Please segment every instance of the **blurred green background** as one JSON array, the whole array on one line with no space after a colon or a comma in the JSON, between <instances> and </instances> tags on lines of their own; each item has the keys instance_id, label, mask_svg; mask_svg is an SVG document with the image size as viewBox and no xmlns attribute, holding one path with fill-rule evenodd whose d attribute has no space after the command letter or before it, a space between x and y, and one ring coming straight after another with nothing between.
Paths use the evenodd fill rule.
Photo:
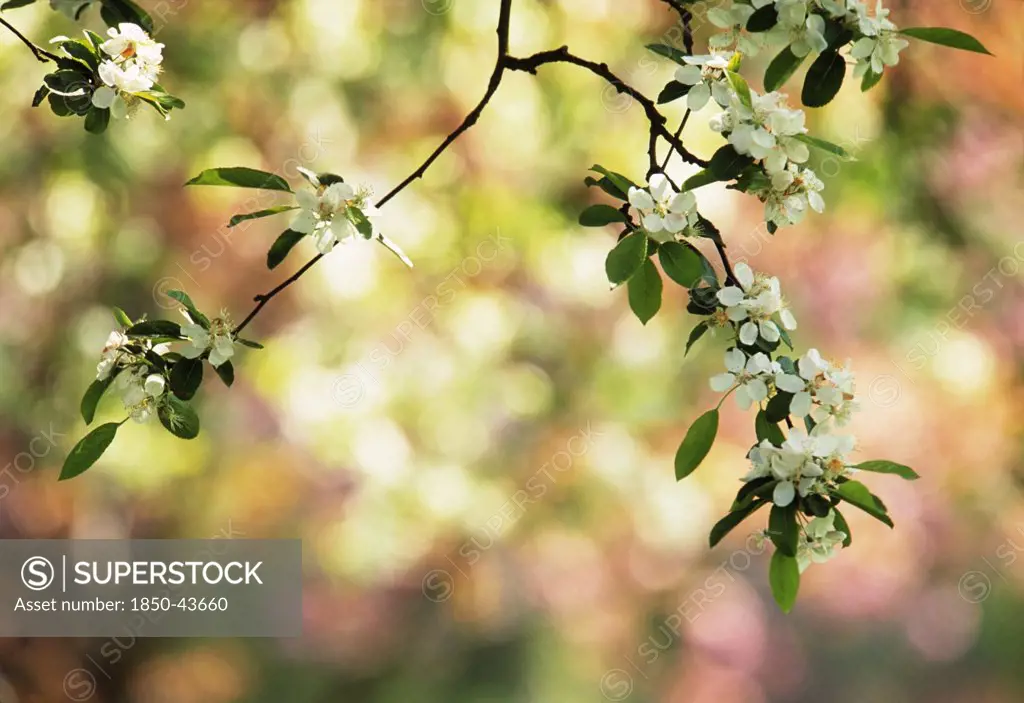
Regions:
<instances>
[{"instance_id":1,"label":"blurred green background","mask_svg":"<svg viewBox=\"0 0 1024 703\"><path fill-rule=\"evenodd\" d=\"M887 458L914 466L924 477L912 485L881 475L869 481L898 522L894 532L861 514L851 516L855 544L827 566L808 571L793 615L777 613L766 585L767 555L745 536L764 525L753 519L716 550L706 549L706 532L731 502L753 434L751 417L727 403L719 442L702 470L681 485L673 480L672 455L690 422L715 401L706 381L720 366L725 340L706 337L684 361L682 348L694 322L677 287L646 329L629 313L624 292L609 293L602 265L615 233L578 227L578 211L597 196L581 183L595 161L641 180L647 164L643 111L573 66L544 67L539 77L509 74L479 124L382 212L381 228L417 261L412 273L372 243L339 248L257 318L249 333L266 351L240 350L231 392L212 380L200 394L203 434L193 442L174 440L159 426L129 426L89 475L62 485L55 479L66 452L84 431L77 409L119 304L135 317L168 313L166 290L184 287L203 310L230 309L236 320L315 249L309 241L276 273L264 269L265 251L288 221L262 220L226 232L228 217L251 208L251 191L180 187L204 167L242 165L280 172L298 185L296 166L339 173L382 194L411 172L479 99L493 64L497 0L259 0L207 3L167 0L148 4L166 48L164 86L189 104L166 123L147 111L97 137L28 103L45 70L10 34L0 36L0 466L11 464L0 511L1 537L298 537L305 543L305 635L299 640L0 640L0 702L199 702L558 701L1000 703L1024 699L1024 562L1022 375L1024 371L1022 4L1017 0L890 2L899 26L949 25L975 34L997 59L915 43L871 94L848 84L835 103L810 115L811 133L845 145L857 162L818 161L828 212L769 237L756 200L713 186L698 191L701 210L720 227L736 258L779 276L801 323L795 343L853 363L864 408L854 423L862 459ZM515 0L511 44L517 55L567 44L655 96L674 69L642 47L681 41L673 13L655 0ZM4 14L36 43L80 29L42 4ZM706 157L720 142L706 127L710 107L687 127L686 142ZM698 51L709 32L697 6ZM120 418L116 399L100 413Z\"/></svg>"}]
</instances>

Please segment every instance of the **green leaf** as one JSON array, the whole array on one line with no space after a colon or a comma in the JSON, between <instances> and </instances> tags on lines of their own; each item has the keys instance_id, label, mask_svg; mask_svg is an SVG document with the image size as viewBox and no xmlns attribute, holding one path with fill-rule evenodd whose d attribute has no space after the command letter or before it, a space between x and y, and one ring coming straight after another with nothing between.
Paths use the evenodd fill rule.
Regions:
<instances>
[{"instance_id":1,"label":"green leaf","mask_svg":"<svg viewBox=\"0 0 1024 703\"><path fill-rule=\"evenodd\" d=\"M949 28L927 27L908 28L898 31L903 35L935 44L977 53L992 55L982 44L979 40L968 34L961 31Z\"/></svg>"},{"instance_id":2,"label":"green leaf","mask_svg":"<svg viewBox=\"0 0 1024 703\"><path fill-rule=\"evenodd\" d=\"M793 53L790 47L786 47L773 59L766 70L764 79L765 91L770 92L775 91L782 87L794 74L805 60L807 56L798 56Z\"/></svg>"},{"instance_id":3,"label":"green leaf","mask_svg":"<svg viewBox=\"0 0 1024 703\"><path fill-rule=\"evenodd\" d=\"M196 392L201 385L203 377L203 361L199 358L181 358L173 367L170 372L169 383L171 390L177 398L188 401L193 398Z\"/></svg>"},{"instance_id":4,"label":"green leaf","mask_svg":"<svg viewBox=\"0 0 1024 703\"><path fill-rule=\"evenodd\" d=\"M120 423L107 423L96 428L82 439L70 452L63 466L58 480L63 481L77 477L93 466L113 441L120 426Z\"/></svg>"},{"instance_id":5,"label":"green leaf","mask_svg":"<svg viewBox=\"0 0 1024 703\"><path fill-rule=\"evenodd\" d=\"M36 0L8 0L1 5L0 6L0 11L4 11L18 8L33 4Z\"/></svg>"},{"instance_id":6,"label":"green leaf","mask_svg":"<svg viewBox=\"0 0 1024 703\"><path fill-rule=\"evenodd\" d=\"M802 499L804 512L813 516L823 518L827 517L832 507L829 499L821 495L815 494L811 494Z\"/></svg>"},{"instance_id":7,"label":"green leaf","mask_svg":"<svg viewBox=\"0 0 1024 703\"><path fill-rule=\"evenodd\" d=\"M799 528L796 517L796 506L795 502L783 508L773 504L769 519L769 535L779 552L791 557L796 557L799 534Z\"/></svg>"},{"instance_id":8,"label":"green leaf","mask_svg":"<svg viewBox=\"0 0 1024 703\"><path fill-rule=\"evenodd\" d=\"M747 506L753 501L759 498L764 500L770 502L769 498L773 493L774 489L778 482L778 480L771 476L767 476L746 482L739 490L730 511L735 511Z\"/></svg>"},{"instance_id":9,"label":"green leaf","mask_svg":"<svg viewBox=\"0 0 1024 703\"><path fill-rule=\"evenodd\" d=\"M761 442L767 439L774 447L780 447L785 441L785 437L782 431L776 422L772 422L769 418L766 410L762 410L758 412L755 421L755 429L758 442Z\"/></svg>"},{"instance_id":10,"label":"green leaf","mask_svg":"<svg viewBox=\"0 0 1024 703\"><path fill-rule=\"evenodd\" d=\"M94 107L89 110L85 118L85 128L87 132L94 134L100 134L106 131L110 120L110 113L109 109L101 109Z\"/></svg>"},{"instance_id":11,"label":"green leaf","mask_svg":"<svg viewBox=\"0 0 1024 703\"><path fill-rule=\"evenodd\" d=\"M147 320L135 324L128 328L125 333L129 336L146 337L161 337L182 338L181 328L179 324L170 321L160 320Z\"/></svg>"},{"instance_id":12,"label":"green leaf","mask_svg":"<svg viewBox=\"0 0 1024 703\"><path fill-rule=\"evenodd\" d=\"M198 416L192 407L172 394L167 394L162 398L158 413L158 417L165 428L172 434L183 439L193 439L198 436L200 429L200 424Z\"/></svg>"},{"instance_id":13,"label":"green leaf","mask_svg":"<svg viewBox=\"0 0 1024 703\"><path fill-rule=\"evenodd\" d=\"M800 582L800 573L796 558L784 554L780 551L776 551L772 556L769 573L769 580L773 596L782 611L787 613L791 611L794 605L798 594Z\"/></svg>"},{"instance_id":14,"label":"green leaf","mask_svg":"<svg viewBox=\"0 0 1024 703\"><path fill-rule=\"evenodd\" d=\"M736 178L749 166L754 162L751 156L738 154L731 145L725 145L716 151L709 161L708 169L718 181L726 181Z\"/></svg>"},{"instance_id":15,"label":"green leaf","mask_svg":"<svg viewBox=\"0 0 1024 703\"><path fill-rule=\"evenodd\" d=\"M687 55L682 51L671 46L660 44L652 44L645 47L654 53L669 59L680 65L686 65L684 60Z\"/></svg>"},{"instance_id":16,"label":"green leaf","mask_svg":"<svg viewBox=\"0 0 1024 703\"><path fill-rule=\"evenodd\" d=\"M907 466L893 462L884 460L874 460L865 462L855 466L854 468L864 471L879 473L896 475L907 480L915 480L921 477L914 470Z\"/></svg>"},{"instance_id":17,"label":"green leaf","mask_svg":"<svg viewBox=\"0 0 1024 703\"><path fill-rule=\"evenodd\" d=\"M82 398L80 409L83 419L87 425L92 423L94 419L97 407L102 397L116 377L116 372L112 372L106 379L93 381Z\"/></svg>"},{"instance_id":18,"label":"green leaf","mask_svg":"<svg viewBox=\"0 0 1024 703\"><path fill-rule=\"evenodd\" d=\"M621 174L605 169L603 166L595 164L590 170L598 173L608 178L611 182L622 194L623 199L627 199L630 188L636 188L636 184Z\"/></svg>"},{"instance_id":19,"label":"green leaf","mask_svg":"<svg viewBox=\"0 0 1024 703\"><path fill-rule=\"evenodd\" d=\"M294 247L306 235L289 229L284 231L273 244L268 252L267 259L267 265L269 269L274 269L282 262Z\"/></svg>"},{"instance_id":20,"label":"green leaf","mask_svg":"<svg viewBox=\"0 0 1024 703\"><path fill-rule=\"evenodd\" d=\"M34 108L39 106L50 94L49 88L44 83L35 93L31 104Z\"/></svg>"},{"instance_id":21,"label":"green leaf","mask_svg":"<svg viewBox=\"0 0 1024 703\"><path fill-rule=\"evenodd\" d=\"M249 340L241 338L236 338L236 342L242 345L250 348L262 350L264 346L254 341Z\"/></svg>"},{"instance_id":22,"label":"green leaf","mask_svg":"<svg viewBox=\"0 0 1024 703\"><path fill-rule=\"evenodd\" d=\"M206 329L210 329L210 321L204 314L199 311L187 293L177 290L167 291L167 296L179 302L186 308L192 320Z\"/></svg>"},{"instance_id":23,"label":"green leaf","mask_svg":"<svg viewBox=\"0 0 1024 703\"><path fill-rule=\"evenodd\" d=\"M769 3L755 11L747 20L746 31L754 33L764 32L772 29L778 24L779 16L778 11L773 3Z\"/></svg>"},{"instance_id":24,"label":"green leaf","mask_svg":"<svg viewBox=\"0 0 1024 703\"><path fill-rule=\"evenodd\" d=\"M869 69L862 78L861 88L862 92L867 92L877 85L881 80L884 74L880 73L876 73L872 70Z\"/></svg>"},{"instance_id":25,"label":"green leaf","mask_svg":"<svg viewBox=\"0 0 1024 703\"><path fill-rule=\"evenodd\" d=\"M888 515L885 505L875 496L869 490L863 483L851 480L843 483L836 487L833 492L846 502L862 510L890 527L894 526L892 520Z\"/></svg>"},{"instance_id":26,"label":"green leaf","mask_svg":"<svg viewBox=\"0 0 1024 703\"><path fill-rule=\"evenodd\" d=\"M687 355L693 345L705 335L709 329L709 325L707 321L702 321L694 327L690 334L685 348L684 355L685 357Z\"/></svg>"},{"instance_id":27,"label":"green leaf","mask_svg":"<svg viewBox=\"0 0 1024 703\"><path fill-rule=\"evenodd\" d=\"M233 385L235 376L233 364L229 361L227 361L220 365L221 366L214 367L218 376L226 386L230 387Z\"/></svg>"},{"instance_id":28,"label":"green leaf","mask_svg":"<svg viewBox=\"0 0 1024 703\"><path fill-rule=\"evenodd\" d=\"M703 186L718 182L720 179L709 169L703 169L686 180L682 185L682 191L687 191L694 190Z\"/></svg>"},{"instance_id":29,"label":"green leaf","mask_svg":"<svg viewBox=\"0 0 1024 703\"><path fill-rule=\"evenodd\" d=\"M700 281L704 273L704 267L701 255L693 249L678 242L670 241L662 244L658 251L658 257L664 271L672 280L685 288L692 288Z\"/></svg>"},{"instance_id":30,"label":"green leaf","mask_svg":"<svg viewBox=\"0 0 1024 703\"><path fill-rule=\"evenodd\" d=\"M254 169L243 167L230 167L205 170L184 185L227 186L272 190L287 192L292 192L290 187L284 179L274 174Z\"/></svg>"},{"instance_id":31,"label":"green leaf","mask_svg":"<svg viewBox=\"0 0 1024 703\"><path fill-rule=\"evenodd\" d=\"M809 107L821 107L832 101L841 88L845 78L846 70L845 60L837 50L823 52L811 65L806 77L802 93L802 102Z\"/></svg>"},{"instance_id":32,"label":"green leaf","mask_svg":"<svg viewBox=\"0 0 1024 703\"><path fill-rule=\"evenodd\" d=\"M713 526L709 536L709 544L712 549L728 534L748 517L762 507L770 503L764 500L756 500L729 513Z\"/></svg>"},{"instance_id":33,"label":"green leaf","mask_svg":"<svg viewBox=\"0 0 1024 703\"><path fill-rule=\"evenodd\" d=\"M598 187L611 196L624 201L628 199L628 195L620 190L606 175L598 179L588 176L583 180L588 187Z\"/></svg>"},{"instance_id":34,"label":"green leaf","mask_svg":"<svg viewBox=\"0 0 1024 703\"><path fill-rule=\"evenodd\" d=\"M132 326L133 322L129 316L120 308L115 306L113 309L113 314L116 321L121 327L127 328Z\"/></svg>"},{"instance_id":35,"label":"green leaf","mask_svg":"<svg viewBox=\"0 0 1024 703\"><path fill-rule=\"evenodd\" d=\"M733 90L737 95L743 105L751 110L753 109L751 91L745 79L740 74L726 70L726 76L728 81Z\"/></svg>"},{"instance_id":36,"label":"green leaf","mask_svg":"<svg viewBox=\"0 0 1024 703\"><path fill-rule=\"evenodd\" d=\"M675 459L676 479L681 480L690 475L702 462L709 452L716 438L719 422L719 413L718 409L712 409L700 417L693 423L678 450Z\"/></svg>"},{"instance_id":37,"label":"green leaf","mask_svg":"<svg viewBox=\"0 0 1024 703\"><path fill-rule=\"evenodd\" d=\"M797 134L795 138L813 147L830 153L846 161L854 160L854 157L842 147L829 141L803 134Z\"/></svg>"},{"instance_id":38,"label":"green leaf","mask_svg":"<svg viewBox=\"0 0 1024 703\"><path fill-rule=\"evenodd\" d=\"M659 94L657 100L658 104L666 104L672 102L688 95L693 86L681 83L673 80L668 83Z\"/></svg>"},{"instance_id":39,"label":"green leaf","mask_svg":"<svg viewBox=\"0 0 1024 703\"><path fill-rule=\"evenodd\" d=\"M619 241L609 254L606 260L606 271L609 281L614 285L618 285L628 280L641 266L647 257L648 238L644 231L635 231Z\"/></svg>"},{"instance_id":40,"label":"green leaf","mask_svg":"<svg viewBox=\"0 0 1024 703\"><path fill-rule=\"evenodd\" d=\"M647 259L643 263L639 271L628 280L628 297L630 306L632 310L644 325L657 314L662 304L663 285L660 274L651 260Z\"/></svg>"},{"instance_id":41,"label":"green leaf","mask_svg":"<svg viewBox=\"0 0 1024 703\"><path fill-rule=\"evenodd\" d=\"M94 52L91 46L88 42L80 40L71 40L62 42L61 47L68 55L80 62L91 71L96 71L100 63L100 59Z\"/></svg>"},{"instance_id":42,"label":"green leaf","mask_svg":"<svg viewBox=\"0 0 1024 703\"><path fill-rule=\"evenodd\" d=\"M846 520L838 508L833 507L832 509L835 515L833 524L836 530L846 534L846 538L842 543L844 548L849 547L852 543L852 533Z\"/></svg>"},{"instance_id":43,"label":"green leaf","mask_svg":"<svg viewBox=\"0 0 1024 703\"><path fill-rule=\"evenodd\" d=\"M144 10L131 0L102 0L101 16L108 25L112 27L124 22L137 24L151 34L154 30L152 18Z\"/></svg>"},{"instance_id":44,"label":"green leaf","mask_svg":"<svg viewBox=\"0 0 1024 703\"><path fill-rule=\"evenodd\" d=\"M622 223L626 221L626 215L619 210L607 204L596 204L588 207L583 211L579 217L579 224L588 227L601 227L616 222Z\"/></svg>"},{"instance_id":45,"label":"green leaf","mask_svg":"<svg viewBox=\"0 0 1024 703\"><path fill-rule=\"evenodd\" d=\"M767 404L765 410L765 416L767 421L771 423L778 423L784 421L790 414L790 406L794 395L780 390L776 395L771 398Z\"/></svg>"},{"instance_id":46,"label":"green leaf","mask_svg":"<svg viewBox=\"0 0 1024 703\"><path fill-rule=\"evenodd\" d=\"M234 215L230 220L229 227L234 227L245 221L267 217L297 209L297 206L278 206L250 213Z\"/></svg>"},{"instance_id":47,"label":"green leaf","mask_svg":"<svg viewBox=\"0 0 1024 703\"><path fill-rule=\"evenodd\" d=\"M359 208L349 206L346 211L347 215L358 231L365 239L370 239L373 235L373 227L371 222Z\"/></svg>"}]
</instances>

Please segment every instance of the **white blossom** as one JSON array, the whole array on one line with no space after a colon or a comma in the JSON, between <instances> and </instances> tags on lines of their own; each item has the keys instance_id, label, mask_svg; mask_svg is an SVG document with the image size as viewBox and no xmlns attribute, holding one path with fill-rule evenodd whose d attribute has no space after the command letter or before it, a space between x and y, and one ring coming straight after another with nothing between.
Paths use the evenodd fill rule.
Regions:
<instances>
[{"instance_id":1,"label":"white blossom","mask_svg":"<svg viewBox=\"0 0 1024 703\"><path fill-rule=\"evenodd\" d=\"M755 273L746 263L740 262L735 265L734 270L737 285L724 286L716 295L719 301L725 308L728 319L735 323L740 323L738 336L742 343L749 346L755 344L759 336L769 343L777 342L782 337L774 317L778 314L783 327L789 331L798 328L795 318L784 303L778 278Z\"/></svg>"},{"instance_id":2,"label":"white blossom","mask_svg":"<svg viewBox=\"0 0 1024 703\"><path fill-rule=\"evenodd\" d=\"M850 54L857 62L854 68L854 76L859 78L864 76L869 70L875 74L882 74L885 67L897 65L899 61L899 53L909 45L908 41L897 34L897 26L888 19L889 10L883 7L882 0L878 0L874 14L870 15L865 12L858 16L858 28L862 36L852 46Z\"/></svg>"},{"instance_id":3,"label":"white blossom","mask_svg":"<svg viewBox=\"0 0 1024 703\"><path fill-rule=\"evenodd\" d=\"M811 520L803 527L801 538L798 543L797 557L799 569L801 573L812 563L824 563L829 560L842 548L842 544L847 537L845 533L835 528L834 523L836 515L834 510L830 510L826 517L817 517Z\"/></svg>"},{"instance_id":4,"label":"white blossom","mask_svg":"<svg viewBox=\"0 0 1024 703\"><path fill-rule=\"evenodd\" d=\"M119 395L124 407L135 422L143 423L149 420L156 406L156 402L164 393L166 382L162 375L150 373L148 365L140 364L126 369L120 373L113 385L114 391Z\"/></svg>"},{"instance_id":5,"label":"white blossom","mask_svg":"<svg viewBox=\"0 0 1024 703\"><path fill-rule=\"evenodd\" d=\"M791 163L785 170L772 175L768 182L753 188L749 191L763 201L765 206L765 220L779 227L798 224L804 217L808 208L820 214L825 210L825 203L820 193L824 188L824 184L813 170Z\"/></svg>"},{"instance_id":6,"label":"white blossom","mask_svg":"<svg viewBox=\"0 0 1024 703\"><path fill-rule=\"evenodd\" d=\"M358 192L349 184L342 182L338 182L325 186L320 186L314 191L307 190L299 191L295 197L301 210L292 221L290 229L311 236L321 254L329 254L338 243L348 241L360 234L348 214L348 207L358 199Z\"/></svg>"},{"instance_id":7,"label":"white blossom","mask_svg":"<svg viewBox=\"0 0 1024 703\"><path fill-rule=\"evenodd\" d=\"M823 359L817 349L811 349L797 361L797 368L804 385L794 396L790 406L790 413L799 418L809 416L820 425L832 420L838 426L846 425L852 413L860 407L855 398L855 377L848 364L841 367L835 365Z\"/></svg>"},{"instance_id":8,"label":"white blossom","mask_svg":"<svg viewBox=\"0 0 1024 703\"><path fill-rule=\"evenodd\" d=\"M208 351L208 359L211 365L218 367L230 360L234 354L235 338L230 320L223 310L221 316L210 321L210 329L206 328L191 319L181 327L182 333L189 341L189 345L181 352L184 357L192 359L199 358Z\"/></svg>"},{"instance_id":9,"label":"white blossom","mask_svg":"<svg viewBox=\"0 0 1024 703\"><path fill-rule=\"evenodd\" d=\"M647 232L656 234L664 231L672 235L682 232L688 227L694 226L700 221L696 209L696 199L693 193L689 191L677 193L665 174L655 173L650 178L649 189L630 187L628 195L629 202L640 213L642 225Z\"/></svg>"},{"instance_id":10,"label":"white blossom","mask_svg":"<svg viewBox=\"0 0 1024 703\"><path fill-rule=\"evenodd\" d=\"M731 97L731 89L725 79L725 71L730 61L724 56L716 54L697 56L686 56L682 59L686 65L679 67L675 73L675 81L692 87L687 94L687 106L690 110L697 111L703 108L712 97L723 108L729 104Z\"/></svg>"},{"instance_id":11,"label":"white blossom","mask_svg":"<svg viewBox=\"0 0 1024 703\"><path fill-rule=\"evenodd\" d=\"M768 387L766 381L773 371L771 362L765 354L760 352L748 358L741 350L734 348L725 353L725 364L727 372L710 378L711 388L717 392L724 392L736 387L736 400L741 409L749 409L753 404L763 402L768 396Z\"/></svg>"},{"instance_id":12,"label":"white blossom","mask_svg":"<svg viewBox=\"0 0 1024 703\"><path fill-rule=\"evenodd\" d=\"M811 11L814 7L808 7L808 0L775 0L778 13L778 23L768 34L768 41L773 44L788 45L795 56L803 57L813 52L819 53L827 48L828 43L824 35L826 22L822 16Z\"/></svg>"},{"instance_id":13,"label":"white blossom","mask_svg":"<svg viewBox=\"0 0 1024 703\"><path fill-rule=\"evenodd\" d=\"M101 360L97 366L97 370L96 379L102 381L107 380L123 356L123 347L129 343L128 337L122 332L118 330L114 330L110 334L101 352Z\"/></svg>"}]
</instances>

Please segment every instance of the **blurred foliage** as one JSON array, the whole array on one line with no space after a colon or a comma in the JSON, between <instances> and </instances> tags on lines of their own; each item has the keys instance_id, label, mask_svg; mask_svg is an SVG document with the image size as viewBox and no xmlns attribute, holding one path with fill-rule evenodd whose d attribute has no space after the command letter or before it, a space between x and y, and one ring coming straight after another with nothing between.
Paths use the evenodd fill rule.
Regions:
<instances>
[{"instance_id":1,"label":"blurred foliage","mask_svg":"<svg viewBox=\"0 0 1024 703\"><path fill-rule=\"evenodd\" d=\"M709 463L685 485L674 482L671 457L687 425L713 402L705 378L721 364L721 341L708 336L682 360L692 322L678 293L646 329L607 288L602 265L614 233L580 229L575 216L593 198L582 179L594 161L639 178L645 166L644 116L589 76L564 65L509 77L479 123L417 183L384 209L381 226L418 264L413 273L373 244L343 246L262 314L249 331L267 350L240 352L232 391L210 384L203 398L204 433L187 444L154 427L129 427L91 474L67 486L54 481L66 451L83 429L76 412L119 304L135 317L169 307L165 291L183 287L203 309L229 308L238 319L300 259L268 273L262 260L279 227L265 220L223 231L248 196L238 191L181 189L185 180L205 168L236 163L296 176L295 166L335 172L385 192L411 171L479 98L493 61L496 3L464 0L296 0L208 3L168 0L150 6L167 59L162 84L189 105L166 123L145 112L97 137L28 104L45 69L10 35L0 35L0 462L12 464L0 510L3 537L301 537L305 546L305 636L295 641L26 640L0 642L0 700L64 702L68 673L81 667L99 682L92 701L596 701L944 701L1018 701L1024 693L1019 661L1024 506L1019 498L1024 302L1021 293L1021 16L1014 1L892 2L898 24L958 26L985 41L995 59L915 45L871 94L849 89L812 118L814 131L856 153L856 163L818 163L829 211L773 238L758 228L759 204L725 189L701 191L700 207L722 230L735 256L780 277L803 324L800 341L851 359L869 403L854 426L866 456L881 455L918 467L925 479L911 486L881 477L875 482L900 530L852 515L857 547L807 575L793 615L776 614L765 585L767 559L737 534L709 553L704 535L730 500L751 434L747 420L728 403ZM654 96L673 70L642 47L680 36L665 5L651 1L516 0L511 43L516 54L569 44L577 54L603 61ZM39 3L4 15L36 41L78 29ZM696 118L686 132L694 152L711 154L717 138ZM698 15L697 49L708 33Z\"/></svg>"}]
</instances>

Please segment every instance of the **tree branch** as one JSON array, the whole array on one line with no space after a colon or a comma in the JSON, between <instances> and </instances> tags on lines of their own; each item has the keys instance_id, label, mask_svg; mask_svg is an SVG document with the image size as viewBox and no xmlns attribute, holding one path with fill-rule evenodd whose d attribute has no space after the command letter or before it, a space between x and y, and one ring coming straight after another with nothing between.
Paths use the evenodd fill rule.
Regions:
<instances>
[{"instance_id":1,"label":"tree branch","mask_svg":"<svg viewBox=\"0 0 1024 703\"><path fill-rule=\"evenodd\" d=\"M32 42L11 24L0 16L0 24L7 28L11 32L24 44L29 48L37 60L43 63L51 61L56 62L60 57L36 45Z\"/></svg>"},{"instance_id":2,"label":"tree branch","mask_svg":"<svg viewBox=\"0 0 1024 703\"><path fill-rule=\"evenodd\" d=\"M643 109L653 132L668 143L688 162L706 167L708 163L691 153L684 147L682 143L666 126L666 118L662 115L653 101L616 76L605 63L598 63L586 60L571 53L566 45L557 49L540 52L524 58L507 57L506 67L510 70L535 74L540 66L553 63L568 63L585 69L602 78L620 93L627 95L637 102Z\"/></svg>"},{"instance_id":3,"label":"tree branch","mask_svg":"<svg viewBox=\"0 0 1024 703\"><path fill-rule=\"evenodd\" d=\"M501 0L496 32L498 37L497 58L484 95L476 106L427 158L420 166L376 203L377 208L382 207L416 180L423 177L432 164L464 133L475 125L498 89L506 71L521 71L535 75L540 66L555 63L567 63L583 68L603 79L620 93L628 95L642 107L650 126L650 134L648 151L650 166L648 177L657 169L657 139L664 139L670 146L669 157L673 150L688 162L707 168L707 162L688 151L683 145L680 137L681 129L674 134L666 127L667 120L659 111L654 101L616 76L605 63L593 62L574 55L564 46L554 50L539 52L524 58L513 57L509 53L509 30L512 0ZM319 261L324 255L318 254L301 267L297 272L272 290L254 297L256 306L234 330L237 335L249 324L268 302L295 282ZM683 22L688 27L688 19Z\"/></svg>"}]
</instances>

